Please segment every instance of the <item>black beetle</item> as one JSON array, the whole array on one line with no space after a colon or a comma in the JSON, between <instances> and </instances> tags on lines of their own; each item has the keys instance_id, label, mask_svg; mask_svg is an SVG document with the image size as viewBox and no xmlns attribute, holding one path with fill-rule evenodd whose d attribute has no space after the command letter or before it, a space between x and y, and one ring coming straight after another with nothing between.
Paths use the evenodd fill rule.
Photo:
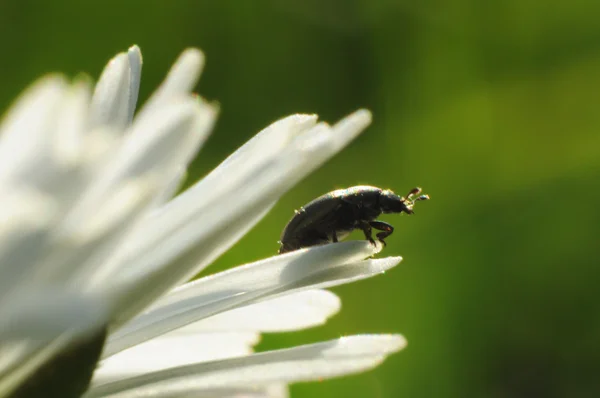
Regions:
<instances>
[{"instance_id":1,"label":"black beetle","mask_svg":"<svg viewBox=\"0 0 600 398\"><path fill-rule=\"evenodd\" d=\"M288 223L281 234L279 254L307 247L338 241L344 238L355 229L363 230L366 239L375 244L372 234L372 229L383 231L376 234L379 241L385 245L384 239L393 233L393 226L384 222L375 220L381 213L402 213L413 214L414 202L429 199L428 195L415 196L421 194L421 188L413 188L406 197L402 197L389 190L383 190L379 188L370 186L356 186L345 189L336 190L321 196L302 207Z\"/></svg>"}]
</instances>

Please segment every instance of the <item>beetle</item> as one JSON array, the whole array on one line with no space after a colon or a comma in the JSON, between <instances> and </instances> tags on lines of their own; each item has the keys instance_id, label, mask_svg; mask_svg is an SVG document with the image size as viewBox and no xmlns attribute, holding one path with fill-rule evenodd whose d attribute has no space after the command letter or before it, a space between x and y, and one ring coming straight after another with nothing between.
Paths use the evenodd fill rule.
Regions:
<instances>
[{"instance_id":1,"label":"beetle","mask_svg":"<svg viewBox=\"0 0 600 398\"><path fill-rule=\"evenodd\" d=\"M413 207L415 202L429 199L429 195L421 195L421 188L415 188L409 191L406 197L399 196L392 191L370 186L356 186L348 188L336 190L321 196L295 211L295 214L285 227L281 236L279 254L307 247L340 241L356 229L362 230L366 239L375 244L372 234L372 229L382 231L375 235L382 244L386 244L384 239L393 233L394 229L392 225L375 219L382 213L401 213L414 214Z\"/></svg>"}]
</instances>

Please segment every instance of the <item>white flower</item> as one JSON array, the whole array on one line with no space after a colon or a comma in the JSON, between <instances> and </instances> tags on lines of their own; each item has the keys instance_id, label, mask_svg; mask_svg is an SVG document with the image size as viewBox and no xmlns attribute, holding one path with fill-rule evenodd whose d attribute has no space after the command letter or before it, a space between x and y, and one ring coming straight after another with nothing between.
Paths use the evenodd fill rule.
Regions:
<instances>
[{"instance_id":1,"label":"white flower","mask_svg":"<svg viewBox=\"0 0 600 398\"><path fill-rule=\"evenodd\" d=\"M203 54L193 49L183 52L164 82L134 118L142 61L139 49L134 47L109 62L92 94L86 79L70 83L58 76L44 78L28 90L9 111L0 128L0 397L21 390L45 365L71 350L76 358L87 347L101 347L106 330L108 333L99 364L92 354L89 374L96 366L86 397L160 397L183 396L206 397L286 397L288 383L326 378L370 369L406 344L400 335L362 335L283 350L252 354L260 333L296 330L320 324L340 309L339 298L324 288L367 278L395 266L402 258L369 259L380 249L360 240L300 250L239 267L178 286L202 270L237 241L267 213L283 193L341 149L370 123L370 112L361 109L331 127L313 115L292 115L268 126L187 191L172 199L190 162L209 133L217 114L216 107L191 93L203 66Z\"/></svg>"}]
</instances>

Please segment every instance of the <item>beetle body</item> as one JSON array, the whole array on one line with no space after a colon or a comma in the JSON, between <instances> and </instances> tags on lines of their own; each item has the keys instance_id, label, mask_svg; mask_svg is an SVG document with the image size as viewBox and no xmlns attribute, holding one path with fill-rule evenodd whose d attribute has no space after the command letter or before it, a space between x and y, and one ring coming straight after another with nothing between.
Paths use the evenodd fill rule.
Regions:
<instances>
[{"instance_id":1,"label":"beetle body","mask_svg":"<svg viewBox=\"0 0 600 398\"><path fill-rule=\"evenodd\" d=\"M413 198L421 192L420 188L416 188L410 191L406 198L400 196L389 190L385 190L371 186L356 186L351 188L337 190L321 196L302 207L288 223L282 233L280 241L281 245L278 253L284 253L306 247L339 241L356 229L362 230L367 240L376 243L372 237L372 228L380 231L377 235L378 240L385 244L384 238L392 234L394 229L390 224L375 220L381 213L402 213L413 214L412 208L415 201L428 199L428 195L423 195Z\"/></svg>"}]
</instances>

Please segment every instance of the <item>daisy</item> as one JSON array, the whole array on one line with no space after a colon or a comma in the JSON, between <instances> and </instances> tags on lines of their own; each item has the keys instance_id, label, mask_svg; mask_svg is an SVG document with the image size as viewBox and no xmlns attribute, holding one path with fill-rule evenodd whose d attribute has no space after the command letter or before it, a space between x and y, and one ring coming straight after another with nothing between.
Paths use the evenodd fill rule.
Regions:
<instances>
[{"instance_id":1,"label":"daisy","mask_svg":"<svg viewBox=\"0 0 600 398\"><path fill-rule=\"evenodd\" d=\"M85 78L69 82L60 76L49 76L35 83L17 100L0 125L0 396L39 396L132 397L286 397L288 384L327 378L369 370L406 345L400 335L361 335L274 351L252 353L261 333L297 330L322 324L341 307L339 297L323 289L380 274L400 263L401 257L370 258L382 248L362 241L332 244L279 255L185 283L215 260L264 217L282 195L356 137L371 122L370 112L361 109L332 125L318 121L315 115L291 115L268 126L185 192L173 197L185 176L185 170L211 130L219 109L192 93L205 60L199 50L187 49L175 63L165 80L134 117L142 66L141 52L136 46L110 60L93 91Z\"/></svg>"}]
</instances>

